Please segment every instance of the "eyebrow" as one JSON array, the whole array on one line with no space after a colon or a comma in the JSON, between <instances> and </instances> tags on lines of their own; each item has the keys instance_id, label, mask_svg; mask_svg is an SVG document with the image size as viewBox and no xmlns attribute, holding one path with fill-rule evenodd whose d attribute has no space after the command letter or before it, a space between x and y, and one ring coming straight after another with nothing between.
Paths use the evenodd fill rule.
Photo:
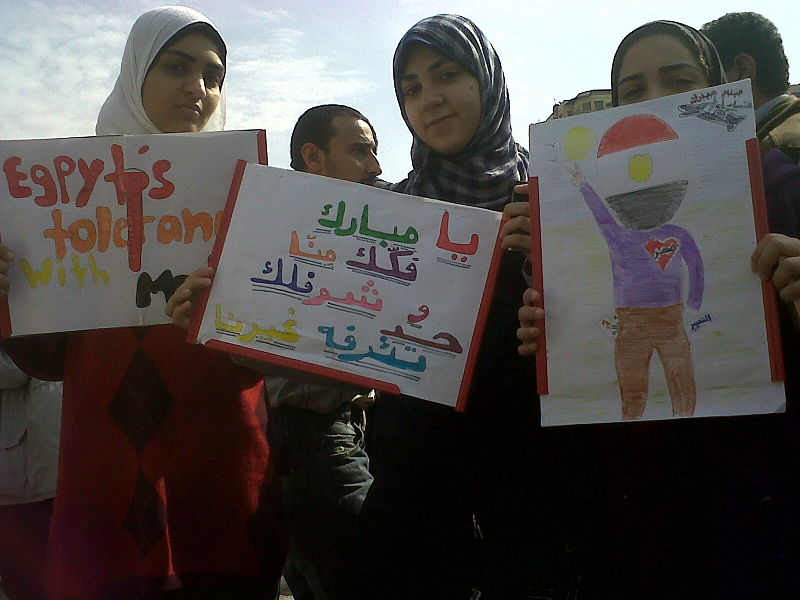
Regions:
<instances>
[{"instance_id":1,"label":"eyebrow","mask_svg":"<svg viewBox=\"0 0 800 600\"><path fill-rule=\"evenodd\" d=\"M175 49L168 49L170 48L164 50L163 54L173 54L178 56L188 61L193 63L197 63L198 61L197 57L183 51ZM217 69L221 72L224 71L224 65L209 60L208 64L212 67Z\"/></svg>"},{"instance_id":2,"label":"eyebrow","mask_svg":"<svg viewBox=\"0 0 800 600\"><path fill-rule=\"evenodd\" d=\"M682 69L687 68L697 71L701 71L701 69L694 64L681 62L662 66L658 70L660 74L668 73ZM628 76L620 80L617 85L621 85L629 81L644 79L644 73L637 73Z\"/></svg>"},{"instance_id":3,"label":"eyebrow","mask_svg":"<svg viewBox=\"0 0 800 600\"><path fill-rule=\"evenodd\" d=\"M443 57L435 61L424 70L430 73L435 71L441 68L445 64L453 61L445 57ZM417 79L420 77L416 74L406 74L401 77L401 81Z\"/></svg>"},{"instance_id":4,"label":"eyebrow","mask_svg":"<svg viewBox=\"0 0 800 600\"><path fill-rule=\"evenodd\" d=\"M350 146L351 149L356 149L364 147L377 151L377 143L372 142L360 141L356 141L358 142L353 142Z\"/></svg>"}]
</instances>

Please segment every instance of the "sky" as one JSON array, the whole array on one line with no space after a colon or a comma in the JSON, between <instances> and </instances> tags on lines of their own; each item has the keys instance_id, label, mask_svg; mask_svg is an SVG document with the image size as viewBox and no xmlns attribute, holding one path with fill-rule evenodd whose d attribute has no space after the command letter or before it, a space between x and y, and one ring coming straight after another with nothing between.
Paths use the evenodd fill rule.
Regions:
<instances>
[{"instance_id":1,"label":"sky","mask_svg":"<svg viewBox=\"0 0 800 600\"><path fill-rule=\"evenodd\" d=\"M298 116L312 105L327 103L350 104L367 116L377 131L384 180L400 181L410 169L411 137L401 117L394 94L391 65L395 46L406 30L420 19L439 13L456 12L472 19L494 44L503 64L511 98L512 124L516 140L527 147L527 125L548 118L554 103L571 98L584 90L609 87L610 61L620 40L632 29L654 19L675 19L697 27L727 12L753 10L753 0L720 2L612 0L599 1L479 0L442 1L438 0L194 0L186 4L207 15L217 25L228 46L228 72L225 83L228 95L227 129L264 128L267 132L270 165L289 168L289 135ZM0 22L5 26L0 42L6 76L0 111L0 139L26 139L93 135L96 117L117 76L127 33L139 14L161 3L142 0L0 0ZM758 9L779 27L791 67L790 82L800 83L800 3L777 0Z\"/></svg>"}]
</instances>

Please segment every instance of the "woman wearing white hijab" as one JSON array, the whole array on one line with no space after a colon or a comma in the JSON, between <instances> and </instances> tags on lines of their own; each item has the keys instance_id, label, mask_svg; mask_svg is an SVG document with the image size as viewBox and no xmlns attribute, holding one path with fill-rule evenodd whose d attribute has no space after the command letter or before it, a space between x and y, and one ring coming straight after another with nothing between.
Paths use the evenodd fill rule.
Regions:
<instances>
[{"instance_id":1,"label":"woman wearing white hijab","mask_svg":"<svg viewBox=\"0 0 800 600\"><path fill-rule=\"evenodd\" d=\"M172 325L68 333L10 345L9 349L27 372L44 379L64 379L64 393L60 472L50 538L49 586L52 600L196 598L273 598L286 552L266 499L259 502L269 474L268 449L255 408L263 399L263 384L259 374L234 364L227 355L184 343L184 332ZM97 134L133 134L219 130L224 124L225 44L211 22L203 15L185 7L162 7L143 14L134 24L124 52L120 75L97 120ZM7 260L0 261L0 285L7 267Z\"/></svg>"}]
</instances>

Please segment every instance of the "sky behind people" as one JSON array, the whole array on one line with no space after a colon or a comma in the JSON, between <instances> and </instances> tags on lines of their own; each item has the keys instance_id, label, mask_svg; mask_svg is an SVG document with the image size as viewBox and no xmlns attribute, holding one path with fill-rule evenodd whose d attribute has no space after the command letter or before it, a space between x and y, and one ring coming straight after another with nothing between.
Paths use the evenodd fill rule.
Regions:
<instances>
[{"instance_id":1,"label":"sky behind people","mask_svg":"<svg viewBox=\"0 0 800 600\"><path fill-rule=\"evenodd\" d=\"M581 0L568 4L549 1L513 1L502 6L483 0L389 0L330 2L315 0L241 0L235 4L224 0L185 0L181 2L210 16L228 43L228 129L261 128L267 129L270 165L289 168L289 135L299 115L310 106L325 103L345 103L368 115L377 132L384 180L399 181L410 169L410 135L401 117L392 88L392 55L403 33L421 18L444 12L456 12L473 19L494 43L503 64L511 97L512 123L516 139L527 147L527 125L549 117L554 103L571 98L584 90L609 87L608 65L621 35L645 22L666 17L698 27L726 12L753 10L752 1L731 0L724 5L675 0L666 5L650 0L617 0L605 2ZM117 74L125 39L136 17L144 11L171 1L125 0L10 0L0 3L0 20L5 26L0 45L7 77L0 120L0 140L93 135L95 118ZM800 6L786 1L757 7L781 32L790 66L800 62ZM800 81L800 66L789 72L792 84Z\"/></svg>"}]
</instances>

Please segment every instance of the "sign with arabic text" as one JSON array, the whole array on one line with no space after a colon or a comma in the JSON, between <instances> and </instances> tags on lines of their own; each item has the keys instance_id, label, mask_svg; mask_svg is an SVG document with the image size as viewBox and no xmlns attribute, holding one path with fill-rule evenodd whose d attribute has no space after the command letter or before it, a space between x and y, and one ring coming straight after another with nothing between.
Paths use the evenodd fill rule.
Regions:
<instances>
[{"instance_id":1,"label":"sign with arabic text","mask_svg":"<svg viewBox=\"0 0 800 600\"><path fill-rule=\"evenodd\" d=\"M216 273L212 287L189 338L231 352L388 391L399 392L450 406L463 406L491 291L496 266L497 240L501 215L496 212L404 195L369 186L241 162L225 214L230 220L215 249Z\"/></svg>"},{"instance_id":2,"label":"sign with arabic text","mask_svg":"<svg viewBox=\"0 0 800 600\"><path fill-rule=\"evenodd\" d=\"M207 262L238 158L266 162L266 138L262 130L211 133L92 137L0 142L0 225L1 238L17 257L10 267L11 292L0 310L0 324L3 336L168 323L164 310L167 299L190 271Z\"/></svg>"}]
</instances>

